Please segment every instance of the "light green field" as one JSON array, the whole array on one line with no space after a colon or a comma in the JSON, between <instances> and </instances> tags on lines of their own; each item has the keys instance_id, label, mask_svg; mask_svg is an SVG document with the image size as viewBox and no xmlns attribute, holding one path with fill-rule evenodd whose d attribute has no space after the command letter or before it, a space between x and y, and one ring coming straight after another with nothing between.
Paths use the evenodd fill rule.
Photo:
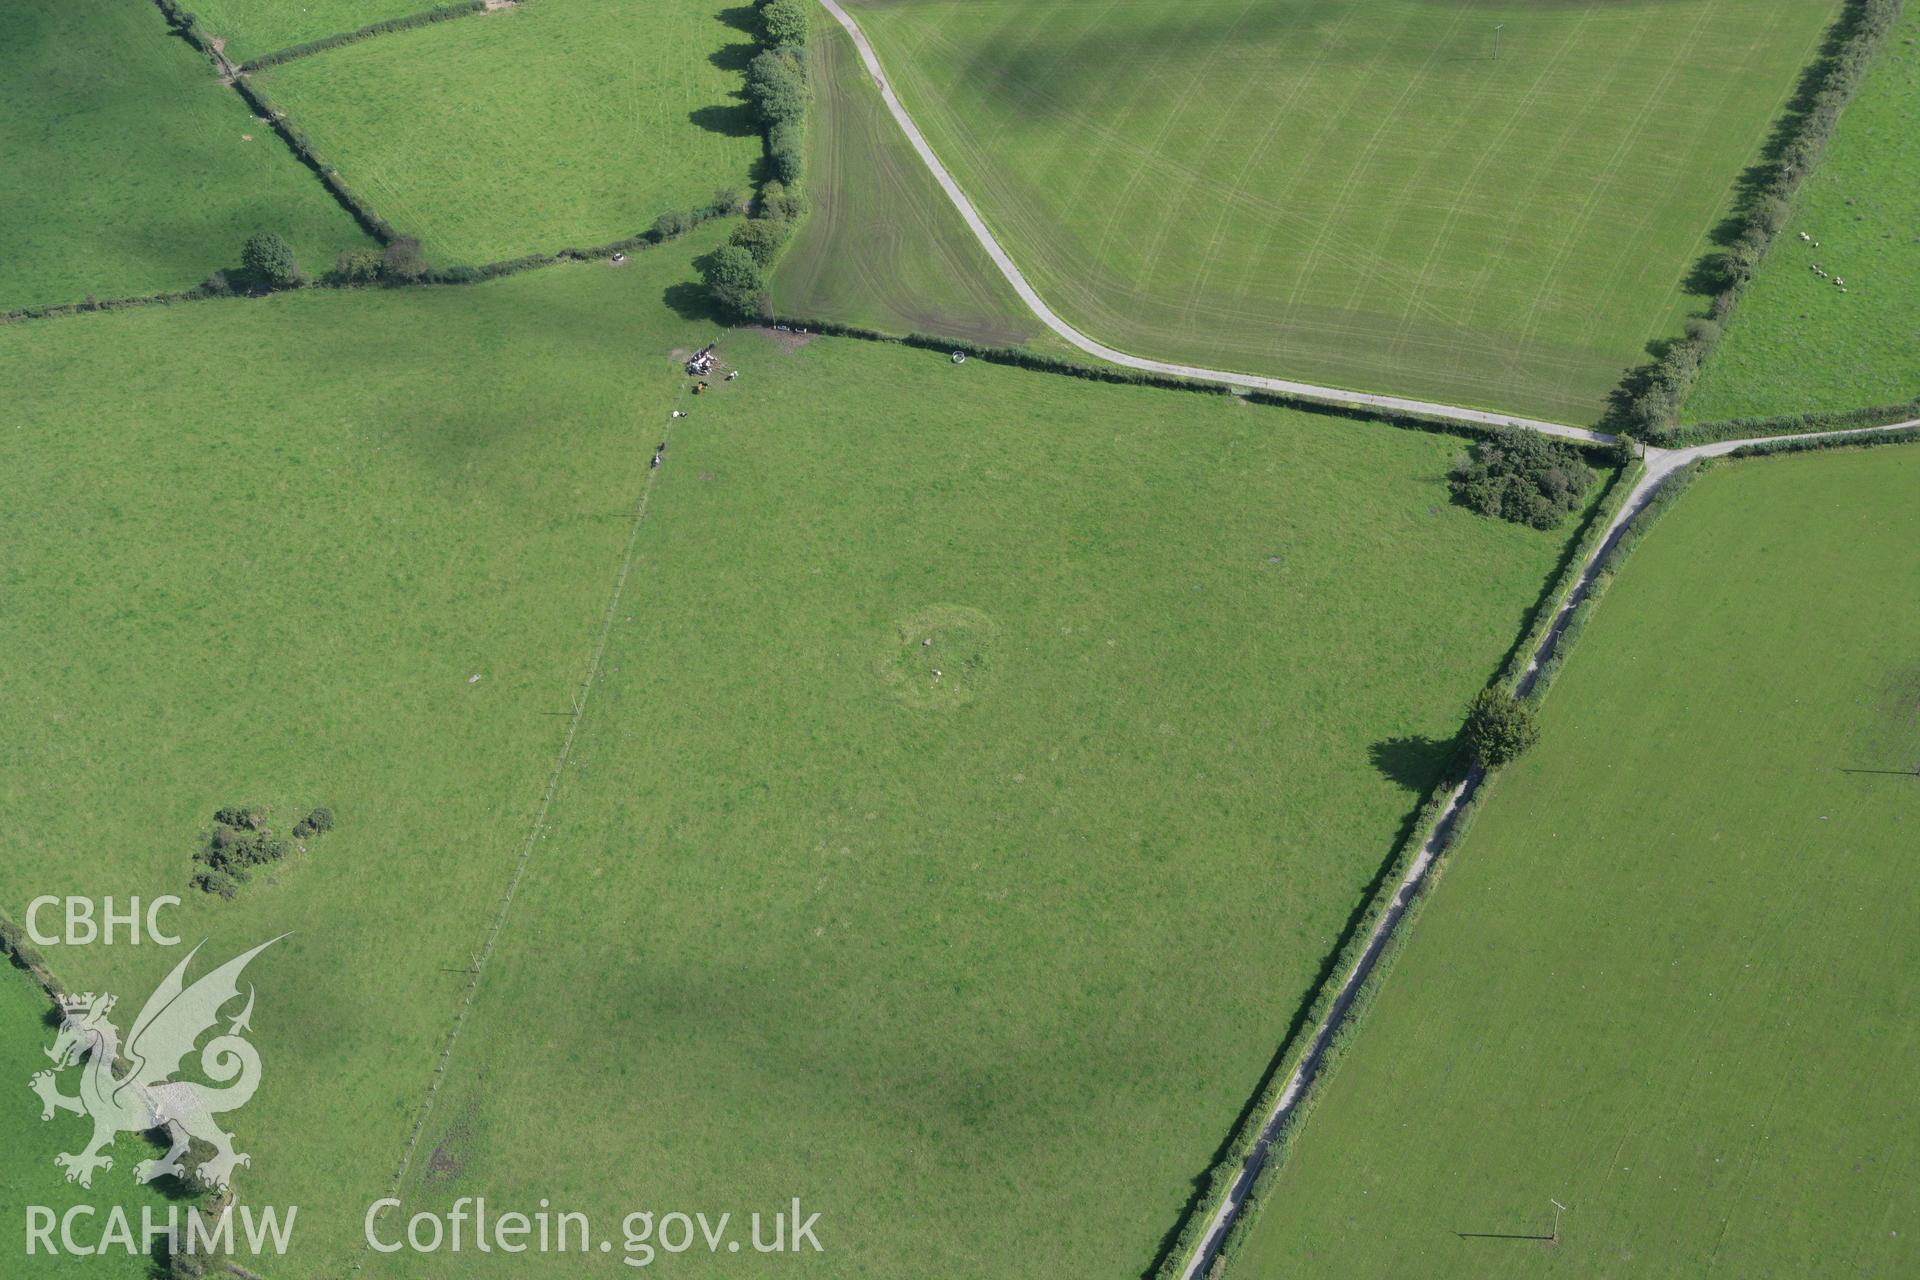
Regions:
<instances>
[{"instance_id":1,"label":"light green field","mask_svg":"<svg viewBox=\"0 0 1920 1280\"><path fill-rule=\"evenodd\" d=\"M991 345L1016 345L1037 336L1042 327L990 261L887 112L848 37L838 25L823 18L816 21L808 55L815 96L809 127L810 156L805 179L810 210L781 259L770 292L780 314L865 326L894 334L923 333L962 338Z\"/></svg>"},{"instance_id":2,"label":"light green field","mask_svg":"<svg viewBox=\"0 0 1920 1280\"><path fill-rule=\"evenodd\" d=\"M6 1274L34 1277L91 1277L100 1280L148 1280L149 1259L117 1248L104 1256L74 1257L24 1252L29 1205L43 1207L62 1217L81 1204L95 1209L94 1216L73 1219L76 1237L97 1244L114 1206L123 1207L135 1232L142 1230L141 1209L148 1208L160 1223L166 1223L168 1203L157 1187L137 1188L124 1178L107 1184L104 1174L91 1191L68 1183L53 1161L56 1152L79 1153L91 1133L91 1123L64 1111L51 1121L41 1120L42 1102L27 1082L52 1065L42 1051L54 1041L55 1029L43 1020L50 1006L45 994L23 973L0 959L0 1149L8 1157L0 1168L0 1222L6 1225ZM155 1153L131 1137L123 1139L117 1167L123 1170ZM77 1092L76 1071L61 1075L61 1091L69 1096ZM181 1201L180 1213L184 1217L189 1202Z\"/></svg>"},{"instance_id":3,"label":"light green field","mask_svg":"<svg viewBox=\"0 0 1920 1280\"><path fill-rule=\"evenodd\" d=\"M253 1024L266 1069L262 1093L228 1122L254 1160L240 1181L248 1203L300 1206L298 1266L260 1268L276 1276L336 1275L355 1253L360 1215L391 1176L466 981L465 977L532 820L619 565L656 430L685 380L667 353L709 332L661 307L662 291L691 277L689 258L723 238L718 228L625 264L561 267L465 289L320 291L38 322L0 330L9 401L0 443L7 606L0 614L0 909L17 921L34 895L189 895L176 931L220 961L291 928L248 972L260 993ZM218 805L264 803L282 834L312 804L332 806L339 828L228 904L187 889L193 854ZM178 953L125 946L45 949L68 985L122 994L122 1031ZM132 1162L123 1158L94 1191L118 1196ZM25 1075L0 1080L7 1097L25 1098Z\"/></svg>"},{"instance_id":4,"label":"light green field","mask_svg":"<svg viewBox=\"0 0 1920 1280\"><path fill-rule=\"evenodd\" d=\"M751 36L731 22L749 20L719 0L665 0L639 7L613 0L541 0L506 11L385 35L268 69L256 79L362 196L403 234L415 235L436 262L473 264L605 243L639 234L668 208L707 205L718 187L744 192L763 145L740 92Z\"/></svg>"},{"instance_id":5,"label":"light green field","mask_svg":"<svg viewBox=\"0 0 1920 1280\"><path fill-rule=\"evenodd\" d=\"M223 51L235 64L281 49L434 8L449 0L194 0L191 7L204 31L223 41Z\"/></svg>"},{"instance_id":6,"label":"light green field","mask_svg":"<svg viewBox=\"0 0 1920 1280\"><path fill-rule=\"evenodd\" d=\"M498 1206L552 1200L612 1227L629 1210L771 1211L798 1197L821 1218L823 1254L781 1264L809 1275L841 1277L1135 1275L1149 1265L1425 785L1469 698L1512 643L1567 537L1483 521L1448 503L1443 475L1460 442L1185 393L1102 386L890 346L823 338L792 352L743 332L721 346L742 376L699 398L674 433L643 535L634 599L622 611L568 769L404 1193L408 1212L483 1191ZM397 1256L370 1275L480 1275L486 1260ZM772 1263L702 1253L674 1259L675 1270L751 1277ZM617 1254L596 1268L575 1258L517 1263L517 1274L621 1274Z\"/></svg>"},{"instance_id":7,"label":"light green field","mask_svg":"<svg viewBox=\"0 0 1920 1280\"><path fill-rule=\"evenodd\" d=\"M1703 479L1633 553L1545 703L1542 744L1503 778L1460 848L1278 1177L1231 1280L1356 1276L1902 1276L1916 1273L1913 1219L1920 1210L1920 1132L1910 1088L1920 1026L1912 977L1920 952L1912 889L1920 857L1920 667L1907 640L1919 627L1920 449L1901 447L1725 465ZM1456 1233L1546 1234L1554 1197L1567 1205L1560 1245Z\"/></svg>"},{"instance_id":8,"label":"light green field","mask_svg":"<svg viewBox=\"0 0 1920 1280\"><path fill-rule=\"evenodd\" d=\"M1649 340L1675 335L1686 307L1680 285L1838 6L1836 0L1577 0L1531 5L1508 0L1192 0L1173 6L1109 0L870 0L853 8L918 123L1043 296L1087 333L1135 353L1584 422L1597 418L1625 368L1642 363ZM1494 25L1503 24L1498 62L1492 59Z\"/></svg>"},{"instance_id":9,"label":"light green field","mask_svg":"<svg viewBox=\"0 0 1920 1280\"><path fill-rule=\"evenodd\" d=\"M1920 112L1920 6L1910 5L1839 125L1826 157L1806 185L1773 251L1744 298L1684 410L1687 421L1700 421L1889 405L1920 399L1920 179L1920 133L1914 123ZM1846 293L1811 269L1816 264L1845 282Z\"/></svg>"},{"instance_id":10,"label":"light green field","mask_svg":"<svg viewBox=\"0 0 1920 1280\"><path fill-rule=\"evenodd\" d=\"M339 250L368 243L353 221L230 89L219 84L206 58L170 33L154 5L130 0L16 0L0 8L0 175L4 175L4 215L0 217L0 309L190 289L217 268L238 266L244 239L260 229L278 230L308 267L328 265Z\"/></svg>"}]
</instances>

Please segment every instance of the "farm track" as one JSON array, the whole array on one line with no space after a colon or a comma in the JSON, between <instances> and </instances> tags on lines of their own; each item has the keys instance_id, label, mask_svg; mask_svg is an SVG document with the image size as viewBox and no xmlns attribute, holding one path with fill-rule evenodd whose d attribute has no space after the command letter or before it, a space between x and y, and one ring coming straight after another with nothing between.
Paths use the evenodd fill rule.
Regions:
<instances>
[{"instance_id":1,"label":"farm track","mask_svg":"<svg viewBox=\"0 0 1920 1280\"><path fill-rule=\"evenodd\" d=\"M863 31L837 0L819 0L853 40L890 113L996 266L1037 317L1062 338L1088 354L1127 367L1154 373L1283 393L1317 401L1408 412L1477 425L1518 427L1589 443L1612 443L1613 435L1540 420L1414 399L1367 393L1130 356L1084 335L1056 314L1026 279L906 111ZM1463 808L1475 798L1485 777L1477 768L1455 787L1337 990L1326 1015L1265 1118L1258 1137L1223 1200L1212 1211L1205 1230L1181 1271L1182 1280L1203 1280L1266 1163L1273 1142L1313 1084L1332 1041L1448 841ZM1882 433L1920 426L1920 418L1885 426L1722 441L1679 449L1644 448L1645 470L1583 564L1578 577L1561 601L1518 683L1518 693L1530 693L1577 607L1588 597L1602 565L1626 529L1674 474L1696 460L1729 454L1743 447L1789 439L1818 439Z\"/></svg>"}]
</instances>

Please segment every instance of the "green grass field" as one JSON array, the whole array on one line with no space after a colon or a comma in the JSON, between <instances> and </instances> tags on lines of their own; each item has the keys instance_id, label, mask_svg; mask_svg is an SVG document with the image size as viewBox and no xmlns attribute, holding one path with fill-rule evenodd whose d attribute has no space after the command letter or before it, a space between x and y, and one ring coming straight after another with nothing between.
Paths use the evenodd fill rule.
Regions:
<instances>
[{"instance_id":1,"label":"green grass field","mask_svg":"<svg viewBox=\"0 0 1920 1280\"><path fill-rule=\"evenodd\" d=\"M16 0L0 9L0 171L6 177L5 216L0 218L0 309L189 289L218 268L237 266L244 239L261 228L279 231L307 266L327 266L339 250L368 243L349 217L231 90L219 84L206 58L174 36L153 4L115 0Z\"/></svg>"},{"instance_id":2,"label":"green grass field","mask_svg":"<svg viewBox=\"0 0 1920 1280\"><path fill-rule=\"evenodd\" d=\"M25 1254L24 1231L29 1206L43 1206L62 1218L77 1205L93 1207L96 1215L74 1219L75 1235L83 1241L98 1243L113 1206L123 1207L135 1232L142 1228L141 1210L146 1207L164 1224L169 1203L156 1187L138 1188L123 1178L108 1184L104 1174L91 1191L68 1184L52 1158L58 1152L80 1152L92 1129L87 1121L62 1111L51 1121L41 1120L42 1101L28 1086L29 1079L52 1065L43 1053L56 1034L44 1020L50 1004L37 985L22 972L0 960L0 1149L9 1157L0 1168L0 1221L8 1225L7 1251L21 1250L19 1263L8 1258L8 1274L38 1277L89 1277L95 1280L150 1280L149 1258L117 1248L103 1256L81 1257L51 1256L37 1249L30 1258ZM153 1154L131 1137L123 1139L116 1168L123 1169ZM62 1093L76 1093L75 1073L62 1076Z\"/></svg>"},{"instance_id":3,"label":"green grass field","mask_svg":"<svg viewBox=\"0 0 1920 1280\"><path fill-rule=\"evenodd\" d=\"M7 607L0 611L0 813L0 910L17 921L34 895L189 895L176 932L221 960L290 928L296 932L248 970L260 993L254 1024L267 1071L261 1095L229 1121L254 1161L241 1180L248 1203L301 1206L299 1266L261 1268L276 1276L336 1275L355 1254L361 1212L389 1180L465 984L464 974L528 830L615 577L657 429L684 380L668 353L709 333L661 306L662 291L691 277L688 259L723 238L718 227L621 265L560 267L469 288L311 292L54 320L0 330L10 407L0 440ZM216 806L267 803L281 833L312 804L335 808L339 828L230 903L187 890L192 856ZM178 954L127 946L46 949L47 960L70 986L121 993L123 1028ZM132 1161L123 1159L94 1191L118 1195ZM25 1074L0 1080L9 1099L28 1098ZM55 1153L43 1137L27 1149L33 1169Z\"/></svg>"},{"instance_id":4,"label":"green grass field","mask_svg":"<svg viewBox=\"0 0 1920 1280\"><path fill-rule=\"evenodd\" d=\"M1895 404L1920 398L1920 180L1920 131L1913 126L1920 109L1920 6L1910 5L1838 128L1827 156L1808 182L1774 249L1744 298L1684 410L1686 419L1694 422ZM1846 293L1811 269L1817 264L1846 283Z\"/></svg>"},{"instance_id":5,"label":"green grass field","mask_svg":"<svg viewBox=\"0 0 1920 1280\"><path fill-rule=\"evenodd\" d=\"M1687 305L1680 284L1728 207L1732 188L1839 8L1835 0L1668 0L1662 3L1385 0L1192 0L1176 6L1073 0L1013 4L960 0L869 0L854 8L920 126L1045 298L1094 337L1142 354L1587 422L1598 417L1624 369L1643 362L1648 341L1676 334Z\"/></svg>"},{"instance_id":6,"label":"green grass field","mask_svg":"<svg viewBox=\"0 0 1920 1280\"><path fill-rule=\"evenodd\" d=\"M269 69L256 78L356 190L404 234L416 235L436 262L474 264L619 240L643 232L668 208L707 205L718 187L744 192L763 145L740 93L751 36L735 24L748 12L718 0L668 0L639 8L612 0L540 0L514 9L379 37Z\"/></svg>"},{"instance_id":7,"label":"green grass field","mask_svg":"<svg viewBox=\"0 0 1920 1280\"><path fill-rule=\"evenodd\" d=\"M194 0L192 7L204 31L223 41L223 51L235 64L288 47L355 30L371 24L432 9L451 0Z\"/></svg>"},{"instance_id":8,"label":"green grass field","mask_svg":"<svg viewBox=\"0 0 1920 1280\"><path fill-rule=\"evenodd\" d=\"M1232 1280L1301 1276L1911 1276L1920 1150L1909 1080L1920 1037L1912 975L1920 954L1912 891L1920 854L1920 667L1906 641L1919 626L1920 449L1906 447L1726 465L1703 479L1634 551L1544 705L1543 742L1501 780L1444 876L1272 1188ZM1560 1244L1455 1234L1547 1232L1553 1197L1567 1205Z\"/></svg>"},{"instance_id":9,"label":"green grass field","mask_svg":"<svg viewBox=\"0 0 1920 1280\"><path fill-rule=\"evenodd\" d=\"M848 36L824 16L815 25L809 55L815 94L809 130L808 215L780 260L770 293L781 314L853 324L898 334L917 332L957 337L994 345L1016 345L1036 337L1042 328L988 258L885 109Z\"/></svg>"},{"instance_id":10,"label":"green grass field","mask_svg":"<svg viewBox=\"0 0 1920 1280\"><path fill-rule=\"evenodd\" d=\"M623 610L553 810L403 1196L410 1212L482 1191L498 1205L550 1199L608 1224L629 1210L769 1211L797 1196L822 1216L824 1253L791 1266L833 1277L1134 1275L1146 1267L1263 1069L1345 919L1437 768L1437 748L1518 631L1567 537L1481 521L1446 500L1452 440L1178 392L1106 387L896 347L823 338L793 350L742 332L721 347L743 375L698 399L674 432L645 528L633 600ZM473 1260L397 1256L372 1275L474 1275ZM674 1259L677 1270L747 1276L770 1263L700 1255ZM617 1255L596 1270L574 1259L524 1262L527 1274L618 1274Z\"/></svg>"}]
</instances>

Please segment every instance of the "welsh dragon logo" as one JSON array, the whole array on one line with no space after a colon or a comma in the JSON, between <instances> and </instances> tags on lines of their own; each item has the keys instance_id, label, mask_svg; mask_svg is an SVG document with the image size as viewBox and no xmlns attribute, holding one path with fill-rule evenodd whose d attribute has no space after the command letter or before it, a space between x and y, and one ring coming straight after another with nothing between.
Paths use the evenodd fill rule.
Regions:
<instances>
[{"instance_id":1,"label":"welsh dragon logo","mask_svg":"<svg viewBox=\"0 0 1920 1280\"><path fill-rule=\"evenodd\" d=\"M143 1006L123 1049L119 1032L109 1019L117 998L106 994L61 997L62 1024L47 1055L57 1066L34 1076L30 1085L43 1101L43 1122L60 1110L91 1117L95 1128L90 1142L78 1154L58 1154L53 1163L67 1171L67 1180L89 1188L96 1170L113 1168L109 1150L120 1133L165 1129L172 1146L162 1159L139 1161L132 1172L144 1184L166 1175L185 1176L180 1159L192 1138L214 1147L216 1153L197 1167L197 1176L210 1187L226 1188L236 1167L250 1163L250 1157L233 1149L233 1136L222 1129L215 1116L241 1108L253 1097L262 1076L259 1054L241 1033L249 1030L255 995L249 985L245 1008L199 1052L199 1070L216 1085L172 1079L203 1034L219 1022L221 1009L240 995L239 979L247 964L278 937L243 954L187 986L184 976L199 947L178 964ZM79 1095L72 1098L59 1092L56 1073L82 1064Z\"/></svg>"}]
</instances>

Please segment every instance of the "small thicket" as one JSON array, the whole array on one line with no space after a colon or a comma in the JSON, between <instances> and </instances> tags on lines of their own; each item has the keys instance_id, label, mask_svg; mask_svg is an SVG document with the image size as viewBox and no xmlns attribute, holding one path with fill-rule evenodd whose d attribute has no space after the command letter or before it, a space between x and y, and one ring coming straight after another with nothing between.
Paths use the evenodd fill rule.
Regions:
<instances>
[{"instance_id":1,"label":"small thicket","mask_svg":"<svg viewBox=\"0 0 1920 1280\"><path fill-rule=\"evenodd\" d=\"M747 95L762 123L769 126L802 117L808 107L808 87L805 69L798 53L791 49L770 49L757 54L750 62L747 73Z\"/></svg>"},{"instance_id":2,"label":"small thicket","mask_svg":"<svg viewBox=\"0 0 1920 1280\"><path fill-rule=\"evenodd\" d=\"M345 283L364 283L378 280L382 271L382 253L378 250L367 248L359 248L342 252L337 256L332 274L334 280Z\"/></svg>"},{"instance_id":3,"label":"small thicket","mask_svg":"<svg viewBox=\"0 0 1920 1280\"><path fill-rule=\"evenodd\" d=\"M243 247L242 264L252 279L261 286L272 289L297 287L306 283L307 279L296 260L292 249L277 232L263 231L250 236Z\"/></svg>"},{"instance_id":4,"label":"small thicket","mask_svg":"<svg viewBox=\"0 0 1920 1280\"><path fill-rule=\"evenodd\" d=\"M698 224L690 210L674 209L662 213L655 219L651 229L654 236L660 240L667 240L684 234Z\"/></svg>"},{"instance_id":5,"label":"small thicket","mask_svg":"<svg viewBox=\"0 0 1920 1280\"><path fill-rule=\"evenodd\" d=\"M771 266L789 235L789 225L782 219L761 217L748 219L733 231L730 237L730 244L746 249L763 269Z\"/></svg>"},{"instance_id":6,"label":"small thicket","mask_svg":"<svg viewBox=\"0 0 1920 1280\"><path fill-rule=\"evenodd\" d=\"M265 809L252 806L227 806L216 811L212 828L193 860L200 865L189 881L194 888L231 900L257 869L281 861L293 848L289 841L276 837L266 823ZM331 830L335 822L330 808L314 808L293 827L293 837L304 840Z\"/></svg>"},{"instance_id":7,"label":"small thicket","mask_svg":"<svg viewBox=\"0 0 1920 1280\"><path fill-rule=\"evenodd\" d=\"M1556 527L1565 517L1578 509L1596 477L1576 448L1541 434L1515 428L1501 428L1492 439L1476 443L1468 457L1457 464L1450 480L1456 500L1481 514L1544 529Z\"/></svg>"},{"instance_id":8,"label":"small thicket","mask_svg":"<svg viewBox=\"0 0 1920 1280\"><path fill-rule=\"evenodd\" d=\"M325 807L317 807L311 811L294 826L292 833L296 839L306 839L319 834L323 834L333 829L334 819L332 811Z\"/></svg>"},{"instance_id":9,"label":"small thicket","mask_svg":"<svg viewBox=\"0 0 1920 1280\"><path fill-rule=\"evenodd\" d=\"M1478 694L1471 705L1464 733L1465 745L1472 761L1483 769L1497 768L1519 757L1536 743L1539 733L1532 709L1501 688L1489 687Z\"/></svg>"},{"instance_id":10,"label":"small thicket","mask_svg":"<svg viewBox=\"0 0 1920 1280\"><path fill-rule=\"evenodd\" d=\"M428 269L419 241L412 237L397 237L388 243L382 252L381 275L386 279L402 283L412 282L420 278Z\"/></svg>"},{"instance_id":11,"label":"small thicket","mask_svg":"<svg viewBox=\"0 0 1920 1280\"><path fill-rule=\"evenodd\" d=\"M808 7L800 0L770 0L760 9L760 22L763 42L770 48L801 46L806 42L808 31Z\"/></svg>"},{"instance_id":12,"label":"small thicket","mask_svg":"<svg viewBox=\"0 0 1920 1280\"><path fill-rule=\"evenodd\" d=\"M703 279L713 299L722 310L736 317L751 319L762 315L762 299L767 287L761 265L747 248L731 243L706 256L702 264Z\"/></svg>"},{"instance_id":13,"label":"small thicket","mask_svg":"<svg viewBox=\"0 0 1920 1280\"><path fill-rule=\"evenodd\" d=\"M794 219L804 212L805 202L799 192L777 179L772 179L763 184L758 203L760 216L788 220Z\"/></svg>"}]
</instances>

